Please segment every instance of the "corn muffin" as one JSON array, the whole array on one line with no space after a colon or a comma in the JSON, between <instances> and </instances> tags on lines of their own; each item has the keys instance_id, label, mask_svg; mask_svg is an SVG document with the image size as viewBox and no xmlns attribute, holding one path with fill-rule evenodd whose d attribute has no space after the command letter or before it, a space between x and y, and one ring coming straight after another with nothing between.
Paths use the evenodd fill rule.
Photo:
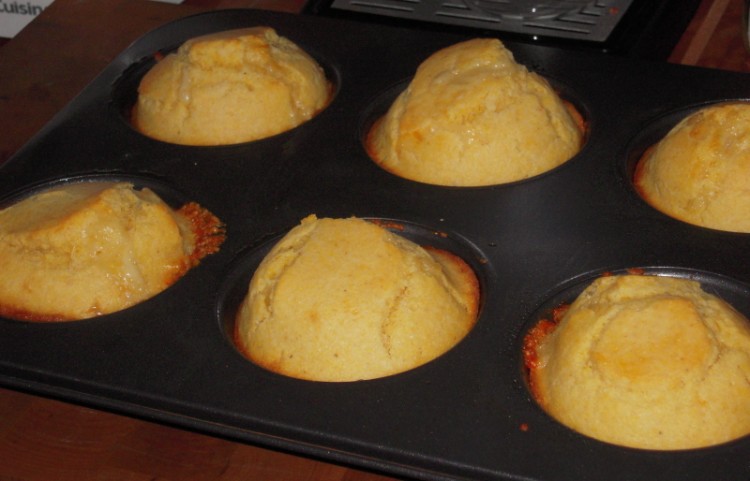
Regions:
<instances>
[{"instance_id":1,"label":"corn muffin","mask_svg":"<svg viewBox=\"0 0 750 481\"><path fill-rule=\"evenodd\" d=\"M506 183L531 177L549 170L565 162L579 151L583 138L582 120L571 106L564 103L546 80L516 62L512 54L498 39L472 39L437 51L421 64L409 85L398 97L385 115L374 124L366 139L366 146L370 156L384 169L404 178L430 184L453 186L477 186Z\"/></svg>"},{"instance_id":2,"label":"corn muffin","mask_svg":"<svg viewBox=\"0 0 750 481\"><path fill-rule=\"evenodd\" d=\"M563 424L585 435L617 445L654 450L677 450L710 446L736 439L750 433L750 327L746 319L723 300L702 290L699 283L688 279L643 275L613 276L598 278L570 306L557 325L541 327L542 335L532 330L527 338L525 353L532 391L542 407Z\"/></svg>"},{"instance_id":3,"label":"corn muffin","mask_svg":"<svg viewBox=\"0 0 750 481\"><path fill-rule=\"evenodd\" d=\"M449 350L471 330L477 318L479 291L477 278L469 266L457 256L440 250L426 249L371 222L356 218L334 219L309 216L277 243L257 268L236 319L236 342L242 352L255 363L271 371L299 379L335 382L365 380L396 374L427 363Z\"/></svg>"},{"instance_id":4,"label":"corn muffin","mask_svg":"<svg viewBox=\"0 0 750 481\"><path fill-rule=\"evenodd\" d=\"M49 189L26 198L0 211L0 311L1 316L22 320L37 321L62 321L89 318L121 310L156 295L172 284L206 255L217 251L224 237L222 225L212 214L193 203L187 204L178 211L174 211L149 189L136 190L130 183L94 182L77 182Z\"/></svg>"},{"instance_id":5,"label":"corn muffin","mask_svg":"<svg viewBox=\"0 0 750 481\"><path fill-rule=\"evenodd\" d=\"M332 90L323 70L315 60L291 41L279 35L270 27L255 27L221 32L191 39L184 43L178 50L159 61L142 79L132 117L133 125L145 135L167 142L186 145L215 145L240 143L268 137L291 129L310 119L328 104Z\"/></svg>"},{"instance_id":6,"label":"corn muffin","mask_svg":"<svg viewBox=\"0 0 750 481\"><path fill-rule=\"evenodd\" d=\"M750 103L726 103L705 108L694 113L680 122L656 145L646 153L636 169L635 184L643 198L655 208L672 217L688 223L718 230L738 232L750 232Z\"/></svg>"}]
</instances>

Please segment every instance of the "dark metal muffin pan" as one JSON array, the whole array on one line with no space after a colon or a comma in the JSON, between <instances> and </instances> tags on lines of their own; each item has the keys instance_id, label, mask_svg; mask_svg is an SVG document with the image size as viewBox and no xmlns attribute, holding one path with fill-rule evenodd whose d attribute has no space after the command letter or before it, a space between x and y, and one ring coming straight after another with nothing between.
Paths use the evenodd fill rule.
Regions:
<instances>
[{"instance_id":1,"label":"dark metal muffin pan","mask_svg":"<svg viewBox=\"0 0 750 481\"><path fill-rule=\"evenodd\" d=\"M745 438L714 447L676 452L657 452L623 448L596 441L569 430L546 415L528 395L521 366L520 342L541 309L575 295L586 282L605 272L637 267L703 280L709 290L726 295L740 311L750 315L750 236L693 227L658 213L639 198L629 179L636 159L644 149L690 110L716 102L745 99L750 93L750 76L507 42L518 61L550 79L583 112L591 129L581 153L555 170L523 182L479 188L448 188L407 181L381 170L367 157L361 141L368 126L427 55L467 37L314 17L249 10L227 10L185 18L151 32L132 44L0 170L0 189L3 205L42 185L93 178L127 179L153 188L175 202L195 200L227 223L228 238L220 250L163 293L130 309L95 319L43 325L0 319L0 384L243 441L402 476L422 479L553 480L749 480L750 438ZM407 237L456 251L478 271L482 290L481 312L476 327L458 346L434 361L400 375L365 382L323 383L295 380L265 371L240 356L227 334L235 307L256 264L273 241L310 213L329 217L360 216L401 224ZM318 58L337 87L332 103L314 119L286 133L255 142L221 147L191 147L167 144L144 137L129 126L126 112L136 84L157 51L168 51L196 34L257 25L270 25Z\"/></svg>"}]
</instances>

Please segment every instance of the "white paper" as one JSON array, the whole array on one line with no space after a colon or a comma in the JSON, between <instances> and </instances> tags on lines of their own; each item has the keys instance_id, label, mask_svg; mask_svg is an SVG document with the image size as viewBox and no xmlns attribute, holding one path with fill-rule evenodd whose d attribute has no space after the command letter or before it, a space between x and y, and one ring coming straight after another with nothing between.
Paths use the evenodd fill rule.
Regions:
<instances>
[{"instance_id":1,"label":"white paper","mask_svg":"<svg viewBox=\"0 0 750 481\"><path fill-rule=\"evenodd\" d=\"M12 38L48 6L54 1L52 0L0 0L0 37Z\"/></svg>"}]
</instances>

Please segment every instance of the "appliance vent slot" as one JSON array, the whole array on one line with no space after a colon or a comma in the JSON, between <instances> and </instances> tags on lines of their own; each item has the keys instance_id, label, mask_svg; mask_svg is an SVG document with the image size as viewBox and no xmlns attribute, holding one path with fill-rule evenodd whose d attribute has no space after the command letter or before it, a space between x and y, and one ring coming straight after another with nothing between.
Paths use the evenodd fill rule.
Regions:
<instances>
[{"instance_id":1,"label":"appliance vent slot","mask_svg":"<svg viewBox=\"0 0 750 481\"><path fill-rule=\"evenodd\" d=\"M513 33L598 42L605 42L634 0L427 0L333 0L330 8L341 10L414 20L468 27L473 27Z\"/></svg>"}]
</instances>

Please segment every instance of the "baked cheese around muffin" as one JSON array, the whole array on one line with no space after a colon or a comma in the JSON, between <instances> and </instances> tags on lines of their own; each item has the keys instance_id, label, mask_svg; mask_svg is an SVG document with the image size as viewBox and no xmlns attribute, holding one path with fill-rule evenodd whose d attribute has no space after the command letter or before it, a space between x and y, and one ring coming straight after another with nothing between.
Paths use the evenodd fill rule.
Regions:
<instances>
[{"instance_id":1,"label":"baked cheese around muffin","mask_svg":"<svg viewBox=\"0 0 750 481\"><path fill-rule=\"evenodd\" d=\"M63 321L89 318L121 310L154 296L172 284L205 256L217 251L224 238L223 226L214 215L194 203L188 203L176 212L148 188L136 190L131 183L97 182L73 182L45 190L30 196L0 211L0 311L0 315L13 319L35 321Z\"/></svg>"},{"instance_id":2,"label":"baked cheese around muffin","mask_svg":"<svg viewBox=\"0 0 750 481\"><path fill-rule=\"evenodd\" d=\"M398 176L424 183L449 186L478 186L507 183L524 179L543 173L567 161L580 150L583 140L583 122L575 109L563 101L545 79L516 62L512 54L499 40L478 38L459 43L435 52L420 65L408 86L393 103L385 115L374 124L366 139L367 152L382 168Z\"/></svg>"},{"instance_id":3,"label":"baked cheese around muffin","mask_svg":"<svg viewBox=\"0 0 750 481\"><path fill-rule=\"evenodd\" d=\"M132 121L137 130L150 137L175 144L207 146L242 143L268 137L289 130L312 118L328 104L332 89L323 69L312 57L287 38L280 36L271 27L254 27L220 32L190 39L177 50L156 63L140 82L137 101L132 114Z\"/></svg>"},{"instance_id":4,"label":"baked cheese around muffin","mask_svg":"<svg viewBox=\"0 0 750 481\"><path fill-rule=\"evenodd\" d=\"M431 361L450 349L466 336L475 324L478 310L479 288L475 274L463 260L445 251L424 248L372 222L357 218L335 219L309 216L279 241L266 256L253 275L247 294L237 314L235 336L238 347L249 359L268 370L294 378L316 381L340 382L373 379L406 371Z\"/></svg>"},{"instance_id":5,"label":"baked cheese around muffin","mask_svg":"<svg viewBox=\"0 0 750 481\"><path fill-rule=\"evenodd\" d=\"M676 450L706 447L734 440L750 433L750 322L720 297L705 292L697 281L681 278L646 275L612 275L598 278L573 302L556 325L541 324L528 335L525 355L532 391L542 407L561 423L585 435L616 445L653 450Z\"/></svg>"}]
</instances>

